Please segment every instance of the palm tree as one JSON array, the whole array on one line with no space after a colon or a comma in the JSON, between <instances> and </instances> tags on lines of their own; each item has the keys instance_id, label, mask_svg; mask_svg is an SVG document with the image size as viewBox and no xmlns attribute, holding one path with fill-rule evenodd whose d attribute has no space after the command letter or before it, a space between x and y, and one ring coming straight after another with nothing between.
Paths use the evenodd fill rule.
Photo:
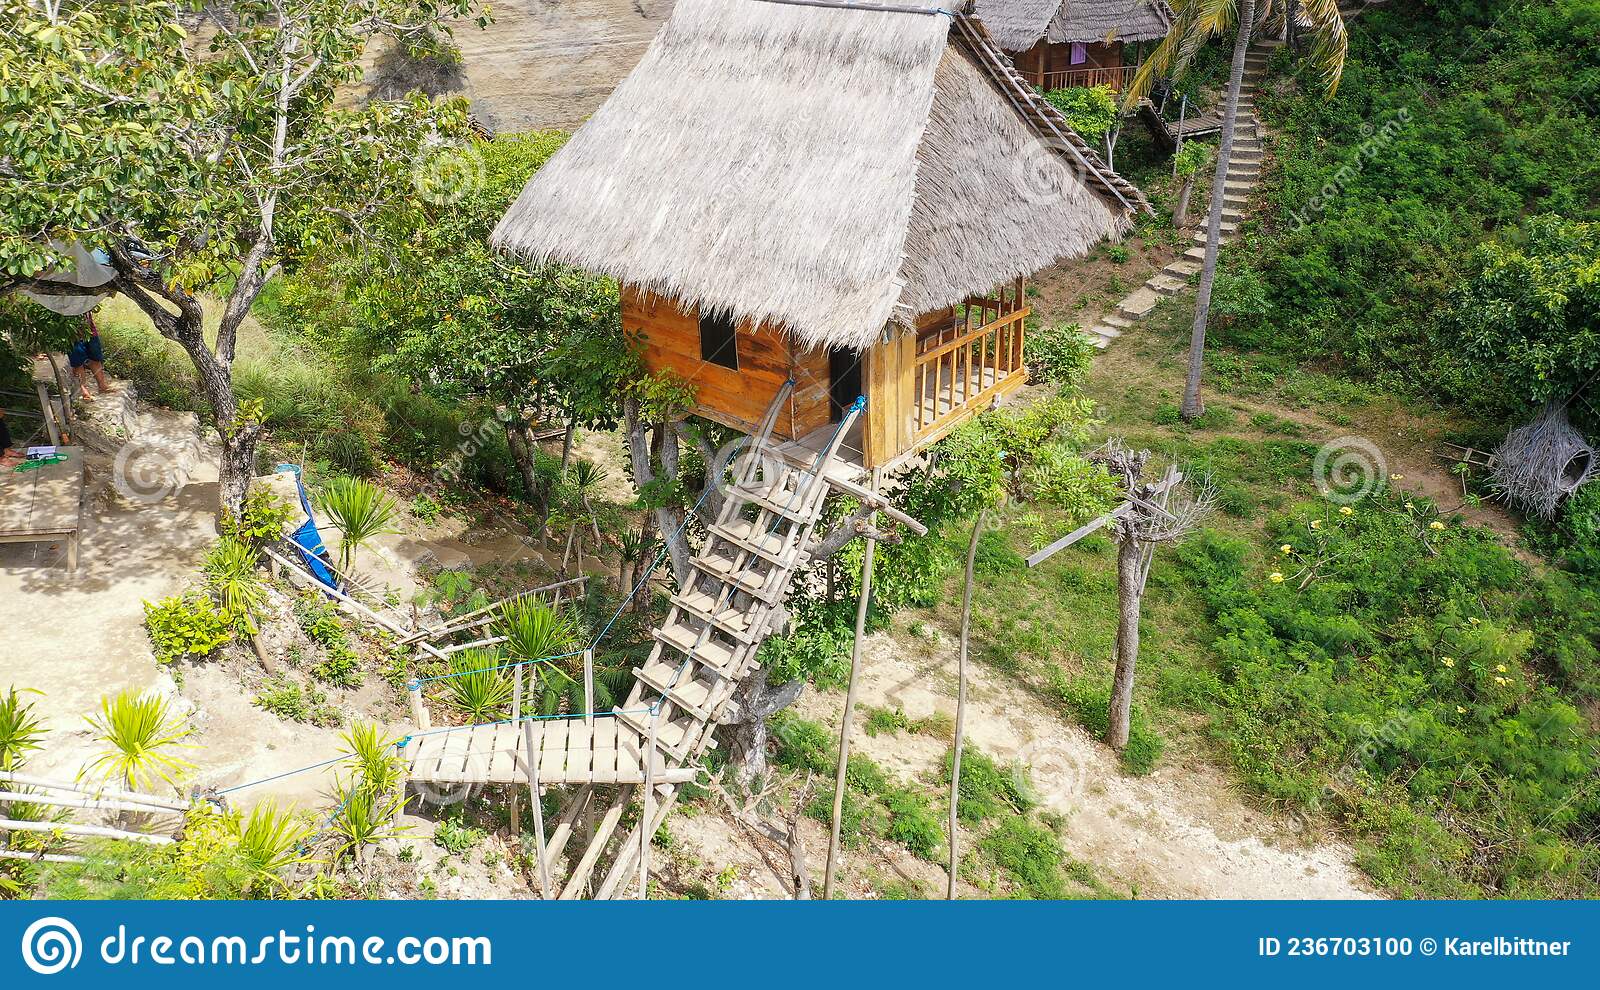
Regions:
<instances>
[{"instance_id":1,"label":"palm tree","mask_svg":"<svg viewBox=\"0 0 1600 990\"><path fill-rule=\"evenodd\" d=\"M503 604L493 628L496 633L507 638L504 648L507 661L528 665L530 695L536 699L553 696L574 684L575 680L561 666L574 667L573 658L565 656L573 652L579 636L577 625L571 616L533 596L523 596ZM535 688L537 682L543 689Z\"/></svg>"},{"instance_id":2,"label":"palm tree","mask_svg":"<svg viewBox=\"0 0 1600 990\"><path fill-rule=\"evenodd\" d=\"M1206 41L1232 32L1235 39L1210 206L1205 252L1191 338L1188 373L1181 411L1186 420L1195 420L1203 411L1200 389L1208 317L1220 245L1222 214L1228 165L1231 160L1247 51L1256 31L1268 20L1306 21L1312 42L1308 59L1319 72L1329 95L1336 90L1348 48L1343 16L1333 0L1247 0L1175 0L1173 28L1142 65L1125 91L1124 108L1135 106L1147 95L1156 79L1180 76Z\"/></svg>"}]
</instances>

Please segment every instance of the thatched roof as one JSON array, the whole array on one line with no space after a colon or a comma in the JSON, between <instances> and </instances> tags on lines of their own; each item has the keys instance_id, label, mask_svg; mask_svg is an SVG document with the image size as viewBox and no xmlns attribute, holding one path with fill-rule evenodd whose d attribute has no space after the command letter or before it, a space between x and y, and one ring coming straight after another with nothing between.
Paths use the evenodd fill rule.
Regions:
<instances>
[{"instance_id":1,"label":"thatched roof","mask_svg":"<svg viewBox=\"0 0 1600 990\"><path fill-rule=\"evenodd\" d=\"M675 301L783 327L803 346L869 346L884 329L1075 255L1126 229L1132 187L1110 173L1074 134L1069 148L1026 120L1009 101L968 32L952 32L950 15L738 0L681 0L636 69L587 123L532 179L491 236L495 247L536 262L557 261L604 273Z\"/></svg>"},{"instance_id":2,"label":"thatched roof","mask_svg":"<svg viewBox=\"0 0 1600 990\"><path fill-rule=\"evenodd\" d=\"M974 13L986 26L1003 49L1009 52L1025 52L1041 42L1060 43L1068 42L1143 41L1164 38L1170 29L1173 15L1165 0L976 0Z\"/></svg>"}]
</instances>

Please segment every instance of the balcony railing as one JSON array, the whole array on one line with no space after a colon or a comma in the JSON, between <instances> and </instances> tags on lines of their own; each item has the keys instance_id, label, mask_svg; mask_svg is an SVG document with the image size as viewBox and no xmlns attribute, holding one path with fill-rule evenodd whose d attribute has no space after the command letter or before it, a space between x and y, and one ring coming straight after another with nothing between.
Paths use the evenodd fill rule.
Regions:
<instances>
[{"instance_id":1,"label":"balcony railing","mask_svg":"<svg viewBox=\"0 0 1600 990\"><path fill-rule=\"evenodd\" d=\"M1024 323L1031 310L1026 306L1023 282L1019 279L1014 286L991 297L976 297L959 306L951 322L922 332L918 339L914 381L915 436L919 440L944 430L970 410L980 408L1002 389L1026 377L1024 358Z\"/></svg>"},{"instance_id":2,"label":"balcony railing","mask_svg":"<svg viewBox=\"0 0 1600 990\"><path fill-rule=\"evenodd\" d=\"M1032 84L1046 91L1078 87L1086 88L1107 85L1115 92L1122 92L1137 72L1137 64L1108 67L1090 66L1057 71L1027 71L1023 73Z\"/></svg>"}]
</instances>

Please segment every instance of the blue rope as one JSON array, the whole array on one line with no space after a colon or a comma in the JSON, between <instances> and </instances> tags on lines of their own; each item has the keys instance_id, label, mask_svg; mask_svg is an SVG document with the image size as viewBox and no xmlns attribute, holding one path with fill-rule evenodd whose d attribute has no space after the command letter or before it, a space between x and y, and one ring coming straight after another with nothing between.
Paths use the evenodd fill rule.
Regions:
<instances>
[{"instance_id":1,"label":"blue rope","mask_svg":"<svg viewBox=\"0 0 1600 990\"><path fill-rule=\"evenodd\" d=\"M312 770L323 768L343 761L349 758L349 754L344 754L336 758L319 763L282 773L266 778L237 785L217 791L218 796L226 795L241 790L293 776Z\"/></svg>"},{"instance_id":2,"label":"blue rope","mask_svg":"<svg viewBox=\"0 0 1600 990\"><path fill-rule=\"evenodd\" d=\"M619 711L592 712L545 715L526 715L514 718L467 725L442 727L406 736L397 744L402 748L406 747L413 739L482 727L515 724L528 721L569 720L592 717L614 717L624 714L646 714L651 710L642 708Z\"/></svg>"},{"instance_id":3,"label":"blue rope","mask_svg":"<svg viewBox=\"0 0 1600 990\"><path fill-rule=\"evenodd\" d=\"M456 671L439 675L415 678L407 683L407 689L412 691L419 690L422 684L480 673L496 672L534 664L545 663L580 656L585 652L580 650L560 655L532 660L518 661L493 667Z\"/></svg>"}]
</instances>

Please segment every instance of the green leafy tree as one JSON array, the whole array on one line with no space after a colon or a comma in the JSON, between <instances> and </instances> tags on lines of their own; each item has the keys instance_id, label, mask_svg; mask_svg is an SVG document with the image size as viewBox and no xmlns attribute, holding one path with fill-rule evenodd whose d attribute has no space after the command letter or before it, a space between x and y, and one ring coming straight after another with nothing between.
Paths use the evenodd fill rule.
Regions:
<instances>
[{"instance_id":1,"label":"green leafy tree","mask_svg":"<svg viewBox=\"0 0 1600 990\"><path fill-rule=\"evenodd\" d=\"M445 19L472 14L476 0L125 0L0 0L0 229L0 289L29 288L80 294L38 276L64 264L63 246L79 244L106 250L118 275L109 285L135 302L162 335L180 344L194 364L199 383L222 436L220 508L239 512L263 427L259 417L241 413L231 375L240 327L265 283L306 249L359 234L373 214L413 198L429 145L465 127L463 105L435 106L421 97L351 106L336 103L338 89L360 78L365 47L376 35L424 46L447 31ZM201 295L210 291L224 299L210 328ZM199 20L205 29L192 37L185 26Z\"/></svg>"},{"instance_id":2,"label":"green leafy tree","mask_svg":"<svg viewBox=\"0 0 1600 990\"><path fill-rule=\"evenodd\" d=\"M1548 214L1529 218L1518 242L1488 242L1477 250L1469 276L1457 286L1448 320L1470 355L1497 369L1508 391L1533 404L1570 398L1600 372L1600 223L1575 222Z\"/></svg>"},{"instance_id":3,"label":"green leafy tree","mask_svg":"<svg viewBox=\"0 0 1600 990\"><path fill-rule=\"evenodd\" d=\"M301 282L302 308L311 309L333 296L340 304L339 346L349 357L404 376L445 401L478 401L494 408L528 496L547 512L555 474L538 470L534 434L544 424L576 428L609 428L618 422L622 386L639 372L622 334L615 283L569 267L526 265L499 255L489 245L489 234L531 176L567 139L562 131L513 134L446 153L436 172L446 180L423 192L417 205L399 204L373 219L368 249L358 253L331 251Z\"/></svg>"}]
</instances>

